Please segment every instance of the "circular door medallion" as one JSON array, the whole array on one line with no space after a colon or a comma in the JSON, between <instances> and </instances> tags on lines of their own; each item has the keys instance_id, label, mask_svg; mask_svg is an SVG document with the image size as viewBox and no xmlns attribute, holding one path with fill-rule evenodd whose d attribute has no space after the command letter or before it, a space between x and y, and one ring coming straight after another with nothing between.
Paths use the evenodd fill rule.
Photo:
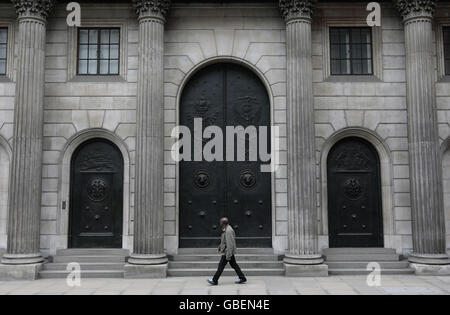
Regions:
<instances>
[{"instance_id":1,"label":"circular door medallion","mask_svg":"<svg viewBox=\"0 0 450 315\"><path fill-rule=\"evenodd\" d=\"M87 187L87 192L88 198L92 200L93 201L98 202L102 201L106 198L107 190L107 185L106 181L102 178L97 177L92 179Z\"/></svg>"},{"instance_id":2,"label":"circular door medallion","mask_svg":"<svg viewBox=\"0 0 450 315\"><path fill-rule=\"evenodd\" d=\"M354 178L350 178L345 181L343 186L344 190L344 194L347 198L352 200L356 200L360 198L362 193L362 188L358 180Z\"/></svg>"},{"instance_id":3,"label":"circular door medallion","mask_svg":"<svg viewBox=\"0 0 450 315\"><path fill-rule=\"evenodd\" d=\"M256 185L257 181L256 175L251 171L250 170L246 170L242 172L241 173L239 181L239 182L242 187L246 189L251 189Z\"/></svg>"},{"instance_id":4,"label":"circular door medallion","mask_svg":"<svg viewBox=\"0 0 450 315\"><path fill-rule=\"evenodd\" d=\"M208 187L210 184L210 178L209 174L205 171L201 170L202 171L198 171L194 176L193 180L194 186L200 189L204 189Z\"/></svg>"}]
</instances>

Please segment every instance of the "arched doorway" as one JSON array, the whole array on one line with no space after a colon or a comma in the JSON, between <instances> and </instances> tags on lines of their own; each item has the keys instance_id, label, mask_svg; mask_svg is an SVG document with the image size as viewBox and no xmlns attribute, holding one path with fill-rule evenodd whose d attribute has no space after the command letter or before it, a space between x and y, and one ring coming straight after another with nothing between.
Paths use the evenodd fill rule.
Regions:
<instances>
[{"instance_id":1,"label":"arched doorway","mask_svg":"<svg viewBox=\"0 0 450 315\"><path fill-rule=\"evenodd\" d=\"M329 247L383 247L383 228L381 198L380 164L378 155L374 147L366 140L356 137L348 137L337 142L330 151L327 160L328 204Z\"/></svg>"},{"instance_id":2,"label":"arched doorway","mask_svg":"<svg viewBox=\"0 0 450 315\"><path fill-rule=\"evenodd\" d=\"M180 161L179 167L179 223L180 247L217 247L221 231L218 222L221 216L227 216L236 232L238 247L272 247L271 173L262 173L260 169L261 162L259 154L256 161L249 161L248 137L244 135L246 146L246 161L237 161L235 149L235 161ZM203 130L209 126L218 126L224 133L224 160L227 150L225 135L226 126L242 126L246 128L250 126L269 128L267 146L270 153L270 101L266 90L262 82L253 72L246 68L233 63L218 63L205 67L194 74L183 90L180 101L180 125L188 127L191 131L192 156L194 156L194 118L202 118ZM210 140L202 140L202 148Z\"/></svg>"},{"instance_id":3,"label":"arched doorway","mask_svg":"<svg viewBox=\"0 0 450 315\"><path fill-rule=\"evenodd\" d=\"M72 156L71 169L69 247L76 248L122 248L123 187L124 162L120 150L110 141L98 138L89 140L79 146Z\"/></svg>"}]
</instances>

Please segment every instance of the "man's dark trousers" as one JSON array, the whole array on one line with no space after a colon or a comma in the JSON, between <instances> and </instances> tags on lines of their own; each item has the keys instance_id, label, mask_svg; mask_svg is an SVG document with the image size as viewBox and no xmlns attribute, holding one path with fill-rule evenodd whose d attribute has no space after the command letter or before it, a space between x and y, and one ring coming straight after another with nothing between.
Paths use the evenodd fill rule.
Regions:
<instances>
[{"instance_id":1,"label":"man's dark trousers","mask_svg":"<svg viewBox=\"0 0 450 315\"><path fill-rule=\"evenodd\" d=\"M246 278L236 261L234 254L228 262L226 259L226 255L222 255L217 271L212 280L216 283L218 283L218 281L227 263L229 262L231 266L235 271L240 279L242 280L246 280Z\"/></svg>"}]
</instances>

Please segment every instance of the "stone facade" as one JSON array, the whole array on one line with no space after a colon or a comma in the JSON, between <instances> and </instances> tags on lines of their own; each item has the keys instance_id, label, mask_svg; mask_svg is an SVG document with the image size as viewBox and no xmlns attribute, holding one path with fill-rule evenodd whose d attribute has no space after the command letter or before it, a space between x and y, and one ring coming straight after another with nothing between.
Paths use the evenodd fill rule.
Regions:
<instances>
[{"instance_id":1,"label":"stone facade","mask_svg":"<svg viewBox=\"0 0 450 315\"><path fill-rule=\"evenodd\" d=\"M317 235L317 253L328 245L326 157L333 144L345 136L359 136L371 142L379 153L381 170L384 243L386 248L395 248L398 253L409 255L413 250L412 199L408 123L407 56L405 42L405 27L394 3L382 2L382 26L373 30L374 76L330 76L328 28L332 26L366 26L366 3L343 3L319 1L311 21L311 83L311 107L315 136L315 183L317 211L312 217L318 225L310 230ZM40 250L43 256L54 255L57 249L68 247L70 155L82 141L96 137L105 137L117 144L125 159L123 246L133 252L133 237L137 231L135 220L143 217L136 212L135 178L138 149L136 112L139 107L138 95L146 89L138 84L142 77L138 70L149 66L139 62L140 25L132 2L122 1L113 5L82 2L82 26L91 27L113 26L121 29L121 47L120 76L76 77L76 31L66 24L67 13L63 4L57 4L47 18L45 46L45 84L43 96L42 170L40 220ZM288 195L289 179L288 160L288 143L293 134L287 128L292 121L288 114L288 84L286 23L276 2L213 4L174 2L166 15L163 34L163 77L161 113L164 136L161 153L161 209L160 227L164 237L164 250L171 255L178 250L178 169L170 154L172 145L171 130L178 122L180 94L185 83L195 71L208 64L219 61L237 62L255 71L266 86L271 102L272 124L280 127L280 167L272 178L273 248L277 253L285 253L289 248L289 231L293 224ZM8 27L10 36L8 70L7 75L0 78L0 248L6 247L7 194L11 176L9 172L14 133L14 111L17 83L19 76L20 29L13 4L4 0L0 4L0 27ZM431 44L434 89L428 97L436 102L436 128L443 157L442 168L447 250L450 246L450 81L443 73L442 51L442 27L450 24L450 3L440 1L433 20ZM308 2L299 11L306 12L314 1L282 1L284 10L292 10L289 2ZM149 8L138 6L138 13ZM407 1L398 1L400 6Z\"/></svg>"}]
</instances>

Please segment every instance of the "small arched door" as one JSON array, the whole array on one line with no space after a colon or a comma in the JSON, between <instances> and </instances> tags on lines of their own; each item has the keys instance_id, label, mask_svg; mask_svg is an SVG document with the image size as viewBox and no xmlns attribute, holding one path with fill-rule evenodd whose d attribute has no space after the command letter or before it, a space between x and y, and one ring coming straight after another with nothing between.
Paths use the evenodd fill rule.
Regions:
<instances>
[{"instance_id":1,"label":"small arched door","mask_svg":"<svg viewBox=\"0 0 450 315\"><path fill-rule=\"evenodd\" d=\"M383 247L382 215L381 198L380 166L378 154L373 146L365 140L357 137L350 137L341 140L335 144L329 153L327 161L328 205L329 247Z\"/></svg>"},{"instance_id":2,"label":"small arched door","mask_svg":"<svg viewBox=\"0 0 450 315\"><path fill-rule=\"evenodd\" d=\"M260 166L271 162L261 162L259 154L257 160L248 161L248 150L244 161L238 161L234 150L235 161L181 161L179 165L179 185L180 189L179 204L179 219L180 247L217 247L220 240L219 218L227 215L236 233L238 247L272 247L272 229L271 174L261 172ZM269 135L267 146L270 153L270 103L268 94L262 82L251 70L233 63L217 63L201 69L189 80L182 93L180 103L180 125L190 128L192 136L191 142L194 149L194 118L202 118L204 129L209 126L218 126L224 133L224 156L230 149L226 144L226 127L241 126L245 128L252 126L257 128L266 127ZM238 142L235 136L234 148ZM247 149L249 138L245 139ZM207 141L203 141L203 148Z\"/></svg>"},{"instance_id":3,"label":"small arched door","mask_svg":"<svg viewBox=\"0 0 450 315\"><path fill-rule=\"evenodd\" d=\"M69 246L73 248L122 248L123 189L123 157L118 147L106 139L92 139L80 145L72 157L71 172L71 193Z\"/></svg>"}]
</instances>

